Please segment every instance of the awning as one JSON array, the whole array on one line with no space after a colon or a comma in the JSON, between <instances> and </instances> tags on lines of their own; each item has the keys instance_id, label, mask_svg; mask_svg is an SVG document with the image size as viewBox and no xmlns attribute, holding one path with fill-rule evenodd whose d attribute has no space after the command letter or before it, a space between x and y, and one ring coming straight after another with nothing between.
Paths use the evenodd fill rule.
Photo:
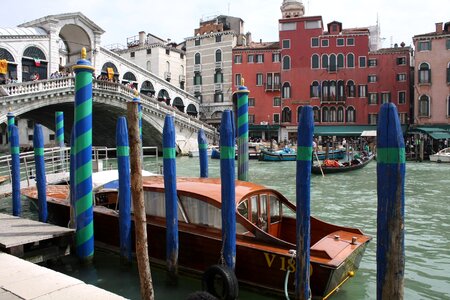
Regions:
<instances>
[{"instance_id":1,"label":"awning","mask_svg":"<svg viewBox=\"0 0 450 300\"><path fill-rule=\"evenodd\" d=\"M319 125L315 125L314 130L314 135L319 136L360 136L365 131L377 131L377 125L331 125L327 126ZM402 125L402 131L405 132L407 128L407 125Z\"/></svg>"},{"instance_id":2,"label":"awning","mask_svg":"<svg viewBox=\"0 0 450 300\"><path fill-rule=\"evenodd\" d=\"M265 125L249 124L249 131L278 131L278 130L280 127L280 125Z\"/></svg>"},{"instance_id":3,"label":"awning","mask_svg":"<svg viewBox=\"0 0 450 300\"><path fill-rule=\"evenodd\" d=\"M377 131L375 130L364 130L361 134L361 136L366 137L376 137L377 135Z\"/></svg>"},{"instance_id":4,"label":"awning","mask_svg":"<svg viewBox=\"0 0 450 300\"><path fill-rule=\"evenodd\" d=\"M421 126L413 128L409 131L410 134L419 133L426 134L430 136L434 139L450 139L450 126L446 125L433 125L435 126L429 125L431 126Z\"/></svg>"}]
</instances>

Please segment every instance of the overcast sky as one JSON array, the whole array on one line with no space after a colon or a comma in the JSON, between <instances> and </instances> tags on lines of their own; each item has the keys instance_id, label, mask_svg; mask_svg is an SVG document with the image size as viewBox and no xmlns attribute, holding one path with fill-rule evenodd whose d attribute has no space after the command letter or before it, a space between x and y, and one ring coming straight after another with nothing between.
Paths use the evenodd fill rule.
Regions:
<instances>
[{"instance_id":1,"label":"overcast sky","mask_svg":"<svg viewBox=\"0 0 450 300\"><path fill-rule=\"evenodd\" d=\"M4 0L0 27L14 27L22 23L53 14L73 12L81 12L105 31L101 41L103 46L115 43L126 44L126 38L137 35L139 31L145 31L165 39L169 38L173 41L178 43L183 41L185 37L192 36L201 18L206 19L214 15L225 14L242 18L244 22L244 30L252 33L253 40L278 41L278 20L281 16L280 7L283 0L166 0L162 1L148 0L90 0L86 1L74 0ZM388 48L392 42L400 44L403 40L407 45L412 44L412 36L434 31L436 22L450 22L450 0L377 0L373 1L363 0L304 0L306 16L321 15L325 24L335 20L343 23L343 28L360 27L375 25L378 18L381 29L381 37L385 39L383 46Z\"/></svg>"}]
</instances>

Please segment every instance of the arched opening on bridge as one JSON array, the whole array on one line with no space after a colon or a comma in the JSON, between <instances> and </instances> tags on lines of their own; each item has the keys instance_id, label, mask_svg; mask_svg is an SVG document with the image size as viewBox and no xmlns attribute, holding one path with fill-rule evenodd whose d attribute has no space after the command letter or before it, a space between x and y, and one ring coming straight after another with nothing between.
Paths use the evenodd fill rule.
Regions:
<instances>
[{"instance_id":1,"label":"arched opening on bridge","mask_svg":"<svg viewBox=\"0 0 450 300\"><path fill-rule=\"evenodd\" d=\"M119 80L119 75L120 75L116 66L111 62L107 62L102 66L101 75L101 80L105 80L114 82L118 82Z\"/></svg>"},{"instance_id":2,"label":"arched opening on bridge","mask_svg":"<svg viewBox=\"0 0 450 300\"><path fill-rule=\"evenodd\" d=\"M45 56L44 52L40 49L34 46L30 46L25 49L22 58L22 81L29 81L43 79L47 79L47 65L48 63Z\"/></svg>"},{"instance_id":3,"label":"arched opening on bridge","mask_svg":"<svg viewBox=\"0 0 450 300\"><path fill-rule=\"evenodd\" d=\"M127 85L131 88L136 89L137 89L137 80L135 75L131 72L126 72L123 77L122 82L122 84Z\"/></svg>"},{"instance_id":4,"label":"arched opening on bridge","mask_svg":"<svg viewBox=\"0 0 450 300\"><path fill-rule=\"evenodd\" d=\"M91 59L91 51L92 49L91 40L87 32L81 27L77 25L73 24L65 24L61 29L59 33L59 67L60 71L65 71L70 72L70 67L76 64L77 61L80 57L81 49L84 47L87 51L87 59Z\"/></svg>"},{"instance_id":5,"label":"arched opening on bridge","mask_svg":"<svg viewBox=\"0 0 450 300\"><path fill-rule=\"evenodd\" d=\"M217 128L221 127L220 126L222 116L223 112L224 111L216 111L212 113L211 118L210 118L208 123L212 125Z\"/></svg>"},{"instance_id":6,"label":"arched opening on bridge","mask_svg":"<svg viewBox=\"0 0 450 300\"><path fill-rule=\"evenodd\" d=\"M170 101L171 99L168 93L165 89L161 89L158 94L158 98L157 96L158 101L163 101L168 105L170 105Z\"/></svg>"},{"instance_id":7,"label":"arched opening on bridge","mask_svg":"<svg viewBox=\"0 0 450 300\"><path fill-rule=\"evenodd\" d=\"M10 83L9 82L9 80L17 80L17 62L16 64L14 58L12 55L9 51L3 48L0 48L0 60L6 60L6 64L0 65L0 84Z\"/></svg>"},{"instance_id":8,"label":"arched opening on bridge","mask_svg":"<svg viewBox=\"0 0 450 300\"><path fill-rule=\"evenodd\" d=\"M184 112L184 108L185 108L184 104L181 98L179 97L175 97L174 101L173 102L173 107L176 107L179 111Z\"/></svg>"},{"instance_id":9,"label":"arched opening on bridge","mask_svg":"<svg viewBox=\"0 0 450 300\"><path fill-rule=\"evenodd\" d=\"M155 94L155 90L153 84L149 81L147 80L143 82L141 88L140 93L143 94L148 95L146 96L153 97Z\"/></svg>"},{"instance_id":10,"label":"arched opening on bridge","mask_svg":"<svg viewBox=\"0 0 450 300\"><path fill-rule=\"evenodd\" d=\"M194 104L190 104L187 106L186 113L189 115L195 117L197 117L198 114L197 109Z\"/></svg>"}]
</instances>

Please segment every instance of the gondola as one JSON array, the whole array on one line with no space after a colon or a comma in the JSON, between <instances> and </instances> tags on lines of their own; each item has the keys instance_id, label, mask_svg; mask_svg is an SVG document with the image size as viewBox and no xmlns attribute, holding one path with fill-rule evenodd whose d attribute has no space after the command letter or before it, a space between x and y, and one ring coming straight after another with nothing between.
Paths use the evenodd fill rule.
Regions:
<instances>
[{"instance_id":1,"label":"gondola","mask_svg":"<svg viewBox=\"0 0 450 300\"><path fill-rule=\"evenodd\" d=\"M360 169L366 166L370 161L374 159L374 155L372 153L371 155L363 156L360 158L351 160L351 161L341 163L335 160L327 160L320 166L316 164L312 166L311 171L314 174L322 174L322 172L325 174L347 172Z\"/></svg>"}]
</instances>

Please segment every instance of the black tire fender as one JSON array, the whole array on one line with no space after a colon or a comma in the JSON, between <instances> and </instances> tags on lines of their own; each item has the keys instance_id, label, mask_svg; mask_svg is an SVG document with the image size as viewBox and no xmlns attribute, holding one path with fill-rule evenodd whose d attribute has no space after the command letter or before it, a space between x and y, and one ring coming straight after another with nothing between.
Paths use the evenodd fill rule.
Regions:
<instances>
[{"instance_id":1,"label":"black tire fender","mask_svg":"<svg viewBox=\"0 0 450 300\"><path fill-rule=\"evenodd\" d=\"M233 270L226 266L218 265L212 265L203 273L202 280L202 289L213 295L219 299L224 300L233 300L237 299L239 289L238 285L238 281L235 275ZM216 287L216 283L220 283L221 289Z\"/></svg>"}]
</instances>

